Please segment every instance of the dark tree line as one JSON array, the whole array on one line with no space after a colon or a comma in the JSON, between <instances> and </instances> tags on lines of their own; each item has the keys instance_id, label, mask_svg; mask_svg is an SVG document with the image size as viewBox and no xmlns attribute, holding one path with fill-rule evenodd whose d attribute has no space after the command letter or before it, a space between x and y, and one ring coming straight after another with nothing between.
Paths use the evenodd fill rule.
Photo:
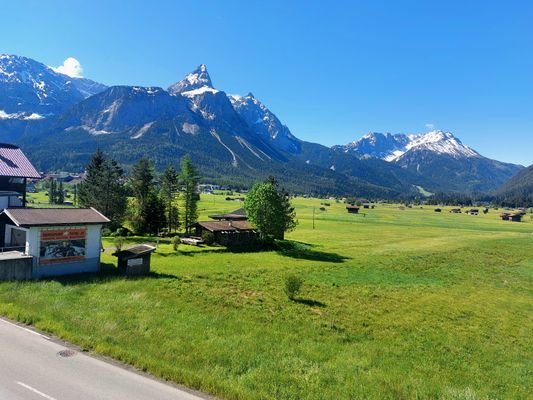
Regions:
<instances>
[{"instance_id":1,"label":"dark tree line","mask_svg":"<svg viewBox=\"0 0 533 400\"><path fill-rule=\"evenodd\" d=\"M78 202L81 207L94 207L108 217L112 222L110 228L114 230L122 226L127 220L137 234L157 234L165 231L174 232L180 228L180 208L177 204L182 203L184 220L186 229L197 220L197 202L199 198L197 187L199 179L196 169L187 155L182 159L180 173L172 166L168 167L160 177L156 173L152 162L146 158L142 158L133 166L129 180L125 175L124 171L114 160L106 158L99 149L93 156L87 168L84 181L79 185L77 194Z\"/></svg>"}]
</instances>

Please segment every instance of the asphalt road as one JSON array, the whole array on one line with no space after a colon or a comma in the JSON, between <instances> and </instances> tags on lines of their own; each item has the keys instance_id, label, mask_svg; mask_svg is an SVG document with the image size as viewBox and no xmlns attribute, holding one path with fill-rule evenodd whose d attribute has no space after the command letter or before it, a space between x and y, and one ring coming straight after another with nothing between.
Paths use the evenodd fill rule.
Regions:
<instances>
[{"instance_id":1,"label":"asphalt road","mask_svg":"<svg viewBox=\"0 0 533 400\"><path fill-rule=\"evenodd\" d=\"M93 400L97 399L114 400L177 400L201 400L201 397L112 364L69 349L61 344L27 328L13 324L0 318L0 400ZM66 352L67 358L58 353Z\"/></svg>"}]
</instances>

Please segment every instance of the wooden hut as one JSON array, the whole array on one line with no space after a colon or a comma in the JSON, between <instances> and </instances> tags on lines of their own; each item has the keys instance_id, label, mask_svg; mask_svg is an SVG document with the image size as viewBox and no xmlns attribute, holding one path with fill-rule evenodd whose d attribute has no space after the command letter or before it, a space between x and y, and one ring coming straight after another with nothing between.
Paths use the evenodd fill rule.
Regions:
<instances>
[{"instance_id":1,"label":"wooden hut","mask_svg":"<svg viewBox=\"0 0 533 400\"><path fill-rule=\"evenodd\" d=\"M352 205L348 205L347 207L346 205L346 209L348 213L352 213L357 214L359 211L360 207Z\"/></svg>"},{"instance_id":2,"label":"wooden hut","mask_svg":"<svg viewBox=\"0 0 533 400\"><path fill-rule=\"evenodd\" d=\"M239 220L229 221L219 220L221 221L216 221L198 222L192 225L195 231L194 236L201 237L206 232L213 233L215 242L227 246L248 244L257 240L258 236L258 232L246 221Z\"/></svg>"}]
</instances>

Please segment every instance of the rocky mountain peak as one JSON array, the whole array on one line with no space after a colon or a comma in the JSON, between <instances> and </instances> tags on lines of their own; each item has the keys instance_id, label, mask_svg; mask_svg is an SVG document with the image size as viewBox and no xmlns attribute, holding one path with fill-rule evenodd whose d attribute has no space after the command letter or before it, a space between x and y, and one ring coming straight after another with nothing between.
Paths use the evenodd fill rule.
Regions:
<instances>
[{"instance_id":1,"label":"rocky mountain peak","mask_svg":"<svg viewBox=\"0 0 533 400\"><path fill-rule=\"evenodd\" d=\"M205 64L201 64L194 70L190 73L182 80L170 86L168 90L172 95L179 94L186 92L198 90L204 88L214 89L212 83L211 79L208 72Z\"/></svg>"}]
</instances>

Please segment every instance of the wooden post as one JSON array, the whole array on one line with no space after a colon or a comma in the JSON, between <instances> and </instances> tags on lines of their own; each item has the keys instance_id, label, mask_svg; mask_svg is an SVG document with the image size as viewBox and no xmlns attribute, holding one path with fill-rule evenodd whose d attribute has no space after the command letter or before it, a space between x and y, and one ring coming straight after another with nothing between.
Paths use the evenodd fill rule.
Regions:
<instances>
[{"instance_id":1,"label":"wooden post","mask_svg":"<svg viewBox=\"0 0 533 400\"><path fill-rule=\"evenodd\" d=\"M315 227L315 207L313 207L312 222L312 228L314 231Z\"/></svg>"}]
</instances>

